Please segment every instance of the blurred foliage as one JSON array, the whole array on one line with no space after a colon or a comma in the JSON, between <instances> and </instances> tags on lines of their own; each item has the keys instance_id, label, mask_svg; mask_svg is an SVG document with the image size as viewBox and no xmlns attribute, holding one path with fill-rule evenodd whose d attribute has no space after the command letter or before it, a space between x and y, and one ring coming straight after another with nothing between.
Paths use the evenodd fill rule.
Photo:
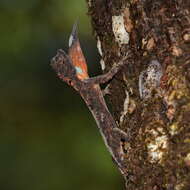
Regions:
<instances>
[{"instance_id":1,"label":"blurred foliage","mask_svg":"<svg viewBox=\"0 0 190 190\"><path fill-rule=\"evenodd\" d=\"M85 190L106 189L119 189L121 183L117 169L115 168L99 134L94 121L87 108L77 93L57 79L54 73L49 66L50 59L54 56L58 48L62 48L67 49L69 33L75 20L79 19L79 31L82 47L89 63L90 69L90 73L95 73L99 70L98 57L95 43L90 26L90 20L87 15L87 8L84 0L0 0L0 62L1 66L0 75L0 92L1 96L0 101L0 169L0 190L57 190L61 189L68 190L81 189Z\"/></svg>"}]
</instances>

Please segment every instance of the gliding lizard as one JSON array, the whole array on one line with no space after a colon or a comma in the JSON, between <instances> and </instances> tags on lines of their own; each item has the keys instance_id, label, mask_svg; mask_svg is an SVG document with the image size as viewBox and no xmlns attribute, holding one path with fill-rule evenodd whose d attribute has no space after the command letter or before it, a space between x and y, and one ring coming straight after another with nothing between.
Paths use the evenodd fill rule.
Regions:
<instances>
[{"instance_id":1,"label":"gliding lizard","mask_svg":"<svg viewBox=\"0 0 190 190\"><path fill-rule=\"evenodd\" d=\"M122 65L124 65L124 61L119 62L116 67L115 65L108 73L95 77L89 78L87 70L86 62L82 52L77 34L77 24L74 24L72 32L69 39L69 51L68 56L62 49L58 50L56 55L51 61L51 65L57 74L59 78L75 89L81 95L92 114L96 122L105 143L114 160L118 166L122 174L124 174L123 168L125 168L124 157L123 142L127 141L127 137L126 133L118 128L115 122L107 107L100 88L99 84L108 82L109 80L113 78L116 73L121 69Z\"/></svg>"}]
</instances>

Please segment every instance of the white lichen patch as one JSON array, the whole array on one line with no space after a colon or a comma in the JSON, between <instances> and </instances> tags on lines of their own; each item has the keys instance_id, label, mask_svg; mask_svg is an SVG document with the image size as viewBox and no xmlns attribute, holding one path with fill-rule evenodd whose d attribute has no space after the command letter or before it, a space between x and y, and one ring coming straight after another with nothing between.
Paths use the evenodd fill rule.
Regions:
<instances>
[{"instance_id":1,"label":"white lichen patch","mask_svg":"<svg viewBox=\"0 0 190 190\"><path fill-rule=\"evenodd\" d=\"M122 15L118 15L120 16L112 16L112 29L115 37L115 41L119 43L119 45L126 44L130 43L129 42L129 35L125 28L124 20L124 16Z\"/></svg>"},{"instance_id":2,"label":"white lichen patch","mask_svg":"<svg viewBox=\"0 0 190 190\"><path fill-rule=\"evenodd\" d=\"M104 70L105 70L105 63L103 59L100 60L101 69Z\"/></svg>"},{"instance_id":3,"label":"white lichen patch","mask_svg":"<svg viewBox=\"0 0 190 190\"><path fill-rule=\"evenodd\" d=\"M152 93L152 91L156 89L160 84L160 80L163 74L161 65L160 64L157 60L152 60L148 66L148 68L144 71L141 72L139 78L139 93L141 98L146 99L151 97Z\"/></svg>"},{"instance_id":4,"label":"white lichen patch","mask_svg":"<svg viewBox=\"0 0 190 190\"><path fill-rule=\"evenodd\" d=\"M129 103L129 94L127 90L125 91L126 97L124 101L123 107L123 111L121 113L120 119L120 123L123 123L124 118L127 113L128 113Z\"/></svg>"},{"instance_id":5,"label":"white lichen patch","mask_svg":"<svg viewBox=\"0 0 190 190\"><path fill-rule=\"evenodd\" d=\"M148 153L150 160L151 163L155 163L156 162L161 163L162 161L163 156L166 152L168 148L168 138L166 134L165 133L162 128L157 128L159 129L152 129L146 132L149 133L151 137L148 142L147 145Z\"/></svg>"},{"instance_id":6,"label":"white lichen patch","mask_svg":"<svg viewBox=\"0 0 190 190\"><path fill-rule=\"evenodd\" d=\"M100 55L102 56L103 54L101 46L101 42L98 36L97 39L97 48Z\"/></svg>"}]
</instances>

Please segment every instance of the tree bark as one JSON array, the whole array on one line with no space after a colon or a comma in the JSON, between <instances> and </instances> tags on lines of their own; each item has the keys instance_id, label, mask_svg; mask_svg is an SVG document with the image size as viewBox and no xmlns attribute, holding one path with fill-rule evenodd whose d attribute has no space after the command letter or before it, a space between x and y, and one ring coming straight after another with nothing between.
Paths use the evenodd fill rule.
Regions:
<instances>
[{"instance_id":1,"label":"tree bark","mask_svg":"<svg viewBox=\"0 0 190 190\"><path fill-rule=\"evenodd\" d=\"M124 145L125 151L125 158L126 166L124 175L126 190L190 190L190 0L88 0L88 9L101 58L101 64L103 72L107 72L113 64L118 62L121 58L127 55L127 63L125 67L109 84L109 101L113 111L113 115L120 128L128 134L130 140Z\"/></svg>"}]
</instances>

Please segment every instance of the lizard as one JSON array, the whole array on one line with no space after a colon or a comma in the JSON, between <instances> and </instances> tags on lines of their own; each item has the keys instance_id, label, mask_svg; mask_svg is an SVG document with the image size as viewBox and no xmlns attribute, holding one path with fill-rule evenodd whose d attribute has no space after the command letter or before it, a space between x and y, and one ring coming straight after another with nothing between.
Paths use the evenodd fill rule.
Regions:
<instances>
[{"instance_id":1,"label":"lizard","mask_svg":"<svg viewBox=\"0 0 190 190\"><path fill-rule=\"evenodd\" d=\"M126 133L122 130L118 128L116 123L108 109L101 90L100 84L105 83L112 79L125 63L124 59L117 64L117 65L112 67L109 72L95 77L89 78L86 61L80 46L77 29L77 23L75 23L69 39L69 50L67 55L64 50L60 49L58 50L56 55L52 59L50 64L57 74L58 77L63 81L74 88L81 96L85 102L93 116L97 124L99 130L106 146L122 174L124 174L124 170L125 166L124 157L123 142L126 142L128 138Z\"/></svg>"}]
</instances>

